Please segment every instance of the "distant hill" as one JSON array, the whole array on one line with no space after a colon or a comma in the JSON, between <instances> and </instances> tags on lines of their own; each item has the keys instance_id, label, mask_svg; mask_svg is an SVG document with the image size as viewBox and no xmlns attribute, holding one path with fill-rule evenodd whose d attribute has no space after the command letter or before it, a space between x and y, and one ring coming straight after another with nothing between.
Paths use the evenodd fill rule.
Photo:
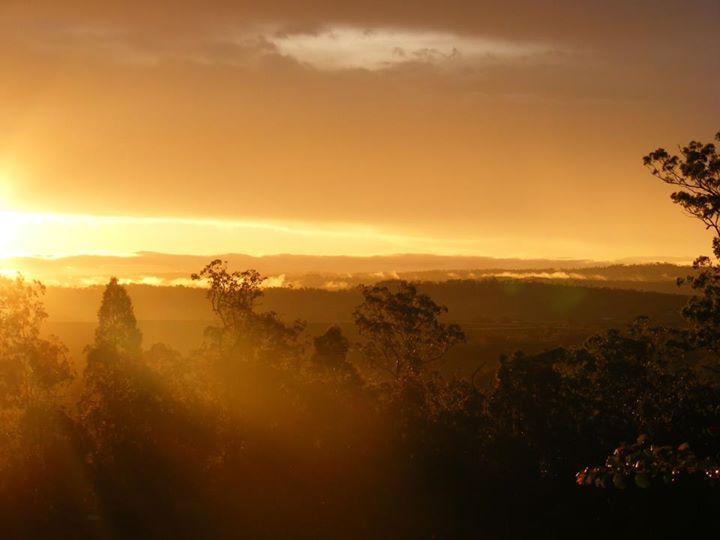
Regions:
<instances>
[{"instance_id":1,"label":"distant hill","mask_svg":"<svg viewBox=\"0 0 720 540\"><path fill-rule=\"evenodd\" d=\"M580 285L605 286L662 292L679 292L674 284L676 278L687 275L689 267L669 263L615 264L584 260L518 259L499 259L484 257L440 256L415 254L369 257L336 257L285 255L257 257L239 254L230 254L204 257L153 253L141 253L131 257L81 256L58 258L21 258L0 260L0 274L8 275L18 271L34 279L38 279L49 285L72 286L85 286L105 283L112 275L128 283L159 285L193 285L189 277L215 258L227 260L232 268L241 270L253 268L270 277L269 285L335 289L352 288L358 284L396 278L418 281L444 281L456 279L512 278L554 282L567 281Z\"/></svg>"}]
</instances>

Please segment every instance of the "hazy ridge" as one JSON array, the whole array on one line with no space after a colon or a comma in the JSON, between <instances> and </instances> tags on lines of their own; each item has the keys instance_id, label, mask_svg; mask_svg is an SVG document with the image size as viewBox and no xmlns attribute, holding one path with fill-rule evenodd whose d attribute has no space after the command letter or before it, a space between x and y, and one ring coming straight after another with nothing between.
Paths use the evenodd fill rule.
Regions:
<instances>
[{"instance_id":1,"label":"hazy ridge","mask_svg":"<svg viewBox=\"0 0 720 540\"><path fill-rule=\"evenodd\" d=\"M676 260L665 262L632 261L608 262L573 259L533 259L450 256L412 254L365 257L334 256L273 255L258 257L240 254L229 254L209 256L179 255L144 252L128 257L88 255L56 258L20 258L0 259L0 274L11 275L20 272L30 278L40 280L49 285L78 287L104 284L113 275L126 283L165 286L193 286L190 276L214 258L227 260L231 268L239 270L253 268L270 278L266 285L321 288L332 290L351 288L359 284L391 279L404 279L416 281L443 281L461 279L507 278L552 281L568 281L584 285L598 285L665 292L678 292L674 284L675 280L686 275L689 269Z\"/></svg>"}]
</instances>

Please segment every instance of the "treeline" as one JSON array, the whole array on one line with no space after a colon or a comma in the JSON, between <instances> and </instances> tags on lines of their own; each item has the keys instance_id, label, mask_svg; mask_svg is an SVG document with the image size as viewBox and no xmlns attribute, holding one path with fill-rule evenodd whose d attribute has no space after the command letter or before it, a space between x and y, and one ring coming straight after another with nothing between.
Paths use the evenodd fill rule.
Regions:
<instances>
[{"instance_id":1,"label":"treeline","mask_svg":"<svg viewBox=\"0 0 720 540\"><path fill-rule=\"evenodd\" d=\"M627 324L640 314L647 315L664 324L680 323L679 310L687 300L686 296L613 288L615 283L607 283L605 287L560 283L543 283L507 278L493 278L481 280L458 280L439 282L408 280L417 284L418 290L449 308L449 319L459 323L492 323L515 322L527 324L543 324L554 323L584 325ZM310 323L352 323L352 311L361 300L359 285L348 290L331 291L312 288L266 288L262 301L262 308L274 311L289 319L299 318ZM127 290L132 295L140 320L164 320L207 321L213 317L202 290L184 287L162 287L146 285L126 285ZM55 321L89 321L93 319L102 287L77 289L52 287L47 290L46 304ZM672 285L671 292L684 294L688 288Z\"/></svg>"},{"instance_id":2,"label":"treeline","mask_svg":"<svg viewBox=\"0 0 720 540\"><path fill-rule=\"evenodd\" d=\"M308 341L302 322L291 323L259 306L263 277L255 271L233 272L221 261L214 261L193 278L205 282L207 299L217 322L207 328L203 346L185 356L164 345L144 346L129 294L115 279L108 284L102 297L94 341L87 347L84 371L75 374L62 343L41 336L44 313L41 285L7 280L0 287L0 510L3 535L10 538L502 538L685 535L700 526L717 529L720 434L720 372L717 346L720 335L720 266L702 257L689 284L696 293L683 310L684 325L670 328L642 318L624 330L611 330L590 338L583 346L502 358L491 389L481 389L474 377L442 377L439 369L448 352L466 339L462 327L446 322L444 306L409 282L364 286L352 315L359 339L352 343L337 326ZM647 160L664 179L682 178L686 185L720 186L720 161L713 147L691 143L679 159L657 150ZM693 210L693 199L678 194L674 200ZM82 387L76 400L67 392L72 384ZM357 363L348 358L351 347L360 355Z\"/></svg>"}]
</instances>

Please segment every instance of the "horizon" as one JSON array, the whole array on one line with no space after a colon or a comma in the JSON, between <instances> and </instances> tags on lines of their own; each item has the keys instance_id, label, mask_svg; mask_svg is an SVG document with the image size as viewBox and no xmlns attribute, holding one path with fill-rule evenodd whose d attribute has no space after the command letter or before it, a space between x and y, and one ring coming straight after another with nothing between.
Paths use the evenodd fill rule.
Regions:
<instances>
[{"instance_id":1,"label":"horizon","mask_svg":"<svg viewBox=\"0 0 720 540\"><path fill-rule=\"evenodd\" d=\"M138 217L117 215L59 214L3 210L0 198L0 228L3 232L0 242L0 260L15 258L55 258L79 256L104 256L131 257L139 253L183 254L212 257L216 253L243 253L257 258L279 255L369 257L396 256L405 254L453 257L485 257L505 259L536 259L541 258L606 261L635 260L690 260L708 244L696 230L689 244L698 246L694 251L686 242L672 253L658 254L654 247L632 249L609 241L601 252L581 241L558 237L545 239L542 243L530 238L468 238L419 236L407 231L380 231L367 225L327 223L316 226L306 222L243 221L230 219L157 216ZM244 237L249 231L255 235L250 239ZM187 236L196 240L187 243ZM108 247L108 239L112 240L112 247ZM234 250L234 246L249 248Z\"/></svg>"},{"instance_id":2,"label":"horizon","mask_svg":"<svg viewBox=\"0 0 720 540\"><path fill-rule=\"evenodd\" d=\"M669 266L679 269L689 267L691 259L652 257L599 261L586 259L534 258L501 258L477 256L424 254L414 253L366 256L278 254L258 256L236 253L205 255L172 254L152 252L142 252L128 255L89 254L66 256L0 258L0 278L21 275L28 279L35 279L53 287L92 287L106 284L111 277L117 277L121 283L164 287L169 286L195 287L200 285L189 277L211 261L217 259L227 261L233 268L258 270L266 279L264 287L313 287L337 290L350 287L352 283L366 283L384 279L401 279L443 281L457 279L474 279L502 278L561 281L574 280L602 281L608 279L600 273L591 274L590 270L649 268ZM628 275L628 279L640 282L649 278Z\"/></svg>"}]
</instances>

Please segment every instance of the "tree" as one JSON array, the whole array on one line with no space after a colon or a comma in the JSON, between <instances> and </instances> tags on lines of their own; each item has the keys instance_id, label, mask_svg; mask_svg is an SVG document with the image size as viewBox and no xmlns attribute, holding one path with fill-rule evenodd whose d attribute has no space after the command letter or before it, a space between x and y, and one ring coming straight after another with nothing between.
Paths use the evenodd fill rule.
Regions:
<instances>
[{"instance_id":1,"label":"tree","mask_svg":"<svg viewBox=\"0 0 720 540\"><path fill-rule=\"evenodd\" d=\"M85 438L95 491L103 502L103 518L129 536L138 536L137 531L158 520L163 523L163 534L179 535L171 528L184 529L193 520L189 509L180 520L176 517L177 503L168 493L183 491L188 508L194 505L195 485L191 486L189 463L202 463L214 449L214 423L200 412L201 401L197 397L200 392L191 379L195 375L189 362L167 346L156 344L147 351L142 350L141 334L137 327L132 301L126 290L113 278L107 286L99 309L95 343L86 350L87 364L84 374L84 387L78 408Z\"/></svg>"},{"instance_id":2,"label":"tree","mask_svg":"<svg viewBox=\"0 0 720 540\"><path fill-rule=\"evenodd\" d=\"M137 322L131 300L125 288L119 284L117 278L113 277L105 288L100 309L98 313L98 324L95 335L95 347L101 349L106 348L121 353L134 354L139 353L143 335L137 327Z\"/></svg>"},{"instance_id":3,"label":"tree","mask_svg":"<svg viewBox=\"0 0 720 540\"><path fill-rule=\"evenodd\" d=\"M266 279L255 270L228 272L227 261L214 260L199 273L191 275L193 280L204 281L209 284L207 295L213 311L218 317L222 326L208 328L206 333L211 339L212 343L224 353L239 353L249 359L279 360L293 354L297 348L297 339L305 325L297 320L293 325L289 326L282 322L277 313L271 311L261 312L257 311L257 301L263 296L262 285Z\"/></svg>"},{"instance_id":4,"label":"tree","mask_svg":"<svg viewBox=\"0 0 720 540\"><path fill-rule=\"evenodd\" d=\"M442 359L450 348L465 340L465 335L458 325L440 323L440 317L447 312L447 307L436 304L428 295L418 293L416 286L405 281L400 281L393 284L362 287L363 303L354 310L355 322L360 334L364 339L362 350L371 363L389 374L396 380L409 376L419 375L430 365Z\"/></svg>"},{"instance_id":5,"label":"tree","mask_svg":"<svg viewBox=\"0 0 720 540\"><path fill-rule=\"evenodd\" d=\"M661 147L644 157L644 164L650 169L652 174L666 183L681 188L671 195L672 200L692 216L698 219L715 234L712 245L716 261L720 260L720 156L714 143L704 143L692 141L680 149L680 155L671 154ZM704 256L696 259L693 264L695 274L679 281L679 285L686 281L696 293L689 301L683 310L684 317L691 325L691 337L696 347L706 348L720 355L720 266L709 258ZM716 141L720 142L720 131L715 136Z\"/></svg>"},{"instance_id":6,"label":"tree","mask_svg":"<svg viewBox=\"0 0 720 540\"><path fill-rule=\"evenodd\" d=\"M151 393L147 393L142 383L146 369L141 360L142 335L138 329L131 298L124 287L119 284L117 278L112 278L105 288L99 310L94 344L86 350L87 362L84 374L84 387L79 406L84 426L94 443L97 452L110 452L106 448L126 439L126 432L133 423L140 425L140 417L148 406L153 405ZM146 402L137 407L141 400Z\"/></svg>"},{"instance_id":7,"label":"tree","mask_svg":"<svg viewBox=\"0 0 720 540\"><path fill-rule=\"evenodd\" d=\"M664 148L659 148L644 157L642 162L650 169L652 174L667 184L681 188L671 195L672 200L690 214L703 222L707 228L713 230L716 235L713 244L715 254L720 258L720 159L715 144L692 141L680 149L680 155L669 154ZM720 131L715 136L716 141L720 142Z\"/></svg>"},{"instance_id":8,"label":"tree","mask_svg":"<svg viewBox=\"0 0 720 540\"><path fill-rule=\"evenodd\" d=\"M24 408L42 402L51 402L57 399L59 391L72 379L73 375L66 348L54 339L44 339L40 337L41 326L47 317L41 299L45 289L40 283L28 284L19 276L15 281L0 280L0 405Z\"/></svg>"},{"instance_id":9,"label":"tree","mask_svg":"<svg viewBox=\"0 0 720 540\"><path fill-rule=\"evenodd\" d=\"M350 342L343 334L341 329L337 326L332 326L322 335L317 337L313 340L314 350L311 360L312 363L319 371L348 378L356 381L360 379L355 367L347 358L350 347Z\"/></svg>"},{"instance_id":10,"label":"tree","mask_svg":"<svg viewBox=\"0 0 720 540\"><path fill-rule=\"evenodd\" d=\"M716 383L698 374L697 366L707 350L720 352L720 266L707 257L699 257L694 263L695 274L686 279L697 293L683 309L683 316L690 324L690 330L651 328L645 319L626 335L614 331L592 338L562 373L585 410L593 414L582 421L596 433L605 435L604 440L614 436L616 441L629 441L631 433L642 434L635 445L620 444L602 467L586 467L575 476L579 485L613 486L623 490L632 483L641 488L675 484L681 476L693 475L716 481L717 465L710 460L699 460L689 451L687 442L707 453L716 453L718 444L717 425L720 418L719 389ZM716 259L720 260L720 158L714 144L691 141L676 156L659 147L642 159L654 176L679 189L671 195L672 200L714 233L712 248ZM672 446L649 445L649 439L662 444L684 442L675 451Z\"/></svg>"},{"instance_id":11,"label":"tree","mask_svg":"<svg viewBox=\"0 0 720 540\"><path fill-rule=\"evenodd\" d=\"M70 519L70 507L87 497L86 486L79 482L75 427L65 408L67 388L74 375L66 348L54 338L41 338L41 327L47 316L41 300L45 289L40 283L27 283L19 276L16 280L0 279L0 521L6 518L18 523L36 522L41 515L45 521L57 523Z\"/></svg>"},{"instance_id":12,"label":"tree","mask_svg":"<svg viewBox=\"0 0 720 540\"><path fill-rule=\"evenodd\" d=\"M84 426L97 448L111 445L111 441L125 440L125 431L133 415L142 414L143 408L134 406L139 401L138 390L143 387L138 383L146 369L141 363L141 352L142 336L137 326L132 302L125 288L119 284L117 278L112 278L105 288L99 310L94 344L86 350L87 360L84 376L84 388L79 404L79 408ZM152 404L149 397L145 405Z\"/></svg>"}]
</instances>

